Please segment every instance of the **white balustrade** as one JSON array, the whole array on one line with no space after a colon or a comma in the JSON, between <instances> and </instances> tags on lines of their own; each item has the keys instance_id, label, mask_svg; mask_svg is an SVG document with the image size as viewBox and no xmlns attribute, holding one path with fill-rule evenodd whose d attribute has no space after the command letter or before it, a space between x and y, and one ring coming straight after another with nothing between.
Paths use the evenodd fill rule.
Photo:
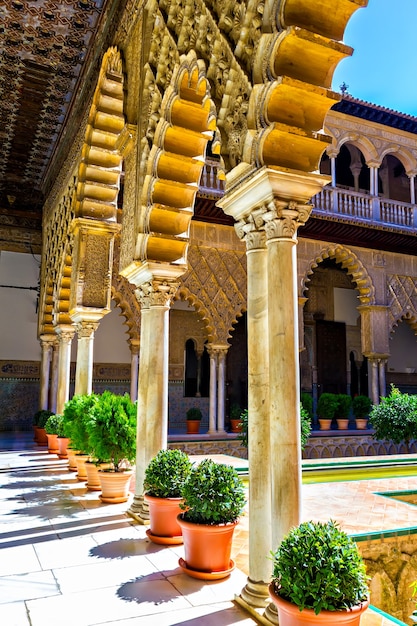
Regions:
<instances>
[{"instance_id":1,"label":"white balustrade","mask_svg":"<svg viewBox=\"0 0 417 626\"><path fill-rule=\"evenodd\" d=\"M357 221L363 221L369 223L396 226L403 228L416 228L417 222L417 212L416 205L384 198L375 197L368 194L340 188L325 187L321 192L312 198L313 209L313 213L322 213L331 214L335 216L345 216Z\"/></svg>"}]
</instances>

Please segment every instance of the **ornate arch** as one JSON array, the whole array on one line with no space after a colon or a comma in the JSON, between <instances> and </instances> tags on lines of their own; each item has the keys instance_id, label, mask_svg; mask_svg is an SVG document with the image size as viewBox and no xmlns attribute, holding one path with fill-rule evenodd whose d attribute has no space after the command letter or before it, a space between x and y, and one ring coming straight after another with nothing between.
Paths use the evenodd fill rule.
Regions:
<instances>
[{"instance_id":1,"label":"ornate arch","mask_svg":"<svg viewBox=\"0 0 417 626\"><path fill-rule=\"evenodd\" d=\"M347 270L348 275L350 275L359 293L359 299L362 305L375 304L375 289L370 276L362 263L355 254L345 247L337 244L331 244L324 248L320 252L310 264L301 282L301 297L308 289L308 283L315 268L327 258L332 258L342 265L342 268Z\"/></svg>"},{"instance_id":2,"label":"ornate arch","mask_svg":"<svg viewBox=\"0 0 417 626\"><path fill-rule=\"evenodd\" d=\"M417 165L416 158L411 151L404 147L396 144L389 144L381 151L380 156L381 164L385 156L391 155L396 157L400 161L404 167L406 173L415 173Z\"/></svg>"},{"instance_id":3,"label":"ornate arch","mask_svg":"<svg viewBox=\"0 0 417 626\"><path fill-rule=\"evenodd\" d=\"M127 333L131 341L139 342L140 338L140 307L134 292L134 286L129 284L127 280L119 274L118 270L120 254L120 239L117 235L115 246L113 264L111 296L121 311L121 315L126 319L124 323L127 327Z\"/></svg>"},{"instance_id":4,"label":"ornate arch","mask_svg":"<svg viewBox=\"0 0 417 626\"><path fill-rule=\"evenodd\" d=\"M131 135L124 118L124 80L121 54L116 47L110 47L103 57L101 68L88 119L78 172L73 221L71 227L73 242L71 289L69 301L69 313L72 320L89 316L99 319L110 311L111 281L115 235L121 227L117 222L117 203L123 159L131 144Z\"/></svg>"},{"instance_id":5,"label":"ornate arch","mask_svg":"<svg viewBox=\"0 0 417 626\"><path fill-rule=\"evenodd\" d=\"M233 325L246 308L246 252L201 247L194 245L189 248L189 269L183 277L177 296L187 301L196 308L205 323L209 341L213 343L221 343L226 344L231 335Z\"/></svg>"},{"instance_id":6,"label":"ornate arch","mask_svg":"<svg viewBox=\"0 0 417 626\"><path fill-rule=\"evenodd\" d=\"M255 55L253 72L255 83L249 104L248 123L249 129L245 143L244 160L252 164L291 168L306 172L316 171L322 154L329 139L316 133L323 127L325 115L333 103L340 98L330 90L333 73L339 61L352 53L352 49L341 43L346 25L352 14L361 6L366 6L368 0L341 0L335 12L332 0L313 2L306 0L283 0L275 11L275 2L271 0L265 3L264 18L270 28L262 34Z\"/></svg>"},{"instance_id":7,"label":"ornate arch","mask_svg":"<svg viewBox=\"0 0 417 626\"><path fill-rule=\"evenodd\" d=\"M117 222L117 199L119 188L123 156L122 150L123 144L122 134L125 130L124 103L122 59L118 50L113 46L104 55L97 84L89 114L80 164L78 168L78 180L75 204L75 217L91 218L109 221Z\"/></svg>"},{"instance_id":8,"label":"ornate arch","mask_svg":"<svg viewBox=\"0 0 417 626\"><path fill-rule=\"evenodd\" d=\"M373 162L371 163L380 162L380 157L376 147L369 138L354 132L350 131L340 135L338 138L333 138L332 145L327 148L327 153L331 156L336 156L339 154L341 147L347 143L351 144L358 148L364 156L366 163Z\"/></svg>"},{"instance_id":9,"label":"ornate arch","mask_svg":"<svg viewBox=\"0 0 417 626\"><path fill-rule=\"evenodd\" d=\"M136 246L136 259L142 262L177 264L185 264L189 239L189 226L193 213L195 198L204 161L207 142L213 137L216 127L215 108L209 96L209 86L205 74L204 63L198 60L194 51L190 51L187 55L182 57L162 100L161 112L148 162L143 189Z\"/></svg>"},{"instance_id":10,"label":"ornate arch","mask_svg":"<svg viewBox=\"0 0 417 626\"><path fill-rule=\"evenodd\" d=\"M408 322L416 334L417 332L417 278L411 276L393 275L387 275L387 290L388 296L387 301L389 316L389 331L391 335L394 331L402 319Z\"/></svg>"}]
</instances>

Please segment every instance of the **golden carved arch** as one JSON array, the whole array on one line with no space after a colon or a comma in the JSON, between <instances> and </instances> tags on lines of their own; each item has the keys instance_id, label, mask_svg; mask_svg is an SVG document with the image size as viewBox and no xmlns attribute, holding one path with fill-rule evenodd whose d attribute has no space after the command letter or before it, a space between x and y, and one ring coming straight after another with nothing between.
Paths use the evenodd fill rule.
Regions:
<instances>
[{"instance_id":1,"label":"golden carved arch","mask_svg":"<svg viewBox=\"0 0 417 626\"><path fill-rule=\"evenodd\" d=\"M281 0L277 14L273 0L267 2L264 11L264 17L270 27L261 36L254 60L253 72L255 83L249 103L248 130L244 150L244 160L248 163L312 172L317 170L321 155L329 141L328 137L318 133L322 127L326 113L339 96L330 90L333 73L339 61L353 53L352 49L341 43L345 28L352 14L359 8L367 5L367 0L342 0L335 11L333 1L312 2L308 0Z\"/></svg>"},{"instance_id":2,"label":"golden carved arch","mask_svg":"<svg viewBox=\"0 0 417 626\"><path fill-rule=\"evenodd\" d=\"M158 263L181 264L186 260L189 237L189 228L199 181L203 166L207 142L213 137L216 127L215 109L209 96L209 86L205 73L204 63L200 61L193 50L181 58L181 62L174 72L171 82L166 90L162 101L161 112L148 162L143 189L135 257L141 261L149 261Z\"/></svg>"},{"instance_id":3,"label":"golden carved arch","mask_svg":"<svg viewBox=\"0 0 417 626\"><path fill-rule=\"evenodd\" d=\"M359 293L359 301L363 305L375 304L375 289L370 276L362 263L354 253L344 246L336 244L332 244L322 249L320 252L310 264L301 282L300 297L308 291L308 283L313 272L316 267L327 258L334 259L346 270L352 281L356 283L356 287Z\"/></svg>"},{"instance_id":4,"label":"golden carved arch","mask_svg":"<svg viewBox=\"0 0 417 626\"><path fill-rule=\"evenodd\" d=\"M92 218L109 221L117 221L117 203L123 155L123 132L125 128L123 81L122 60L119 51L113 46L104 54L97 84L89 114L84 143L81 156L81 162L78 169L78 180L75 205L75 217Z\"/></svg>"}]
</instances>

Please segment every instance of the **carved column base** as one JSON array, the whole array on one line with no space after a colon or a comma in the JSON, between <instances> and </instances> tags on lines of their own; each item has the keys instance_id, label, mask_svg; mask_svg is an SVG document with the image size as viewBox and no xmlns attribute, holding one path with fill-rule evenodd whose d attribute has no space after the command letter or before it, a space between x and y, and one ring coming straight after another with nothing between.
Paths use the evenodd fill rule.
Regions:
<instances>
[{"instance_id":1,"label":"carved column base","mask_svg":"<svg viewBox=\"0 0 417 626\"><path fill-rule=\"evenodd\" d=\"M264 617L268 620L266 623L279 625L278 617L278 614L276 606L271 601L266 608L265 610Z\"/></svg>"},{"instance_id":2,"label":"carved column base","mask_svg":"<svg viewBox=\"0 0 417 626\"><path fill-rule=\"evenodd\" d=\"M271 621L267 615L263 608L256 608L244 600L241 595L239 596L235 596L234 601L240 606L249 614L253 617L256 622L264 626L271 626L271 624L278 624L277 613L275 617L276 621Z\"/></svg>"},{"instance_id":3,"label":"carved column base","mask_svg":"<svg viewBox=\"0 0 417 626\"><path fill-rule=\"evenodd\" d=\"M268 583L259 582L255 582L248 578L247 584L242 590L240 595L243 600L247 603L253 607L258 608L266 608L270 601L268 590Z\"/></svg>"},{"instance_id":4,"label":"carved column base","mask_svg":"<svg viewBox=\"0 0 417 626\"><path fill-rule=\"evenodd\" d=\"M145 503L142 494L141 496L135 495L131 505L127 512L128 515L133 518L139 523L143 525L149 524L149 506Z\"/></svg>"}]
</instances>

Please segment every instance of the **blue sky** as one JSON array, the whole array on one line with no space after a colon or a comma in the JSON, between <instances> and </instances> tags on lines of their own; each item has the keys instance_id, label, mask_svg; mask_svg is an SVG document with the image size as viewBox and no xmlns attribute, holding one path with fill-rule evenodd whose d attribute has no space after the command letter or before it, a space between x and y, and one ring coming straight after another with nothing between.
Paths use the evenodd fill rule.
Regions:
<instances>
[{"instance_id":1,"label":"blue sky","mask_svg":"<svg viewBox=\"0 0 417 626\"><path fill-rule=\"evenodd\" d=\"M417 19L417 0L369 0L367 7L359 9L354 13L347 25L344 36L344 43L354 48L353 55L341 61L335 70L332 87L334 91L340 92L340 85L344 82L349 86L348 91L353 97L404 113L417 116L417 39L416 35Z\"/></svg>"}]
</instances>

